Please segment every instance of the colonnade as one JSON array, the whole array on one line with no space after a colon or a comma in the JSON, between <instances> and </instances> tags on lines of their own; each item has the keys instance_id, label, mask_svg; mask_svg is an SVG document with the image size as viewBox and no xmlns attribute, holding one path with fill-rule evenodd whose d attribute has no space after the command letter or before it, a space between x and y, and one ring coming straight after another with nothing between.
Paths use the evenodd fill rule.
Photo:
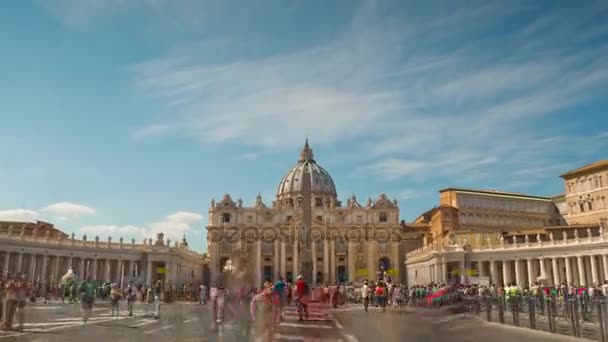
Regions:
<instances>
[{"instance_id":1,"label":"colonnade","mask_svg":"<svg viewBox=\"0 0 608 342\"><path fill-rule=\"evenodd\" d=\"M31 281L50 282L58 282L65 273L71 268L79 278L88 277L92 279L103 281L117 281L123 278L137 278L142 274L141 269L142 260L127 260L108 258L103 258L80 256L65 256L19 252L2 252L2 273L12 275L25 273L27 279Z\"/></svg>"},{"instance_id":2,"label":"colonnade","mask_svg":"<svg viewBox=\"0 0 608 342\"><path fill-rule=\"evenodd\" d=\"M509 258L499 260L479 261L478 266L479 275L489 277L491 283L501 284L506 285L514 283L521 287L530 287L538 280L541 275L544 275L548 284L557 284L566 283L570 285L580 285L585 286L604 283L608 278L608 254L591 254L588 255L545 257Z\"/></svg>"}]
</instances>

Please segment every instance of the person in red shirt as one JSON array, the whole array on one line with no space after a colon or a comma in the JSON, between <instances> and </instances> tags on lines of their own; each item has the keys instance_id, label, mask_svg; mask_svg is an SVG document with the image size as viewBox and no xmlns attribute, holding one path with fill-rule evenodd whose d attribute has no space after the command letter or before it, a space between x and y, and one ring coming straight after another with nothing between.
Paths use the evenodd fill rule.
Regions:
<instances>
[{"instance_id":1,"label":"person in red shirt","mask_svg":"<svg viewBox=\"0 0 608 342\"><path fill-rule=\"evenodd\" d=\"M298 275L296 283L296 288L294 296L296 301L297 309L300 321L303 320L303 314L308 320L308 307L307 307L309 292L309 287L307 283L303 279L302 275Z\"/></svg>"}]
</instances>

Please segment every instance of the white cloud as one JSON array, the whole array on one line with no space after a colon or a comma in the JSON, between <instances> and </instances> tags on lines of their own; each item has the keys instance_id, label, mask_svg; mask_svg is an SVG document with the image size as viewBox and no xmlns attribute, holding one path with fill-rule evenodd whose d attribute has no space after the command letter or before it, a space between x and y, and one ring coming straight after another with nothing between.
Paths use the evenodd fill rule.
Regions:
<instances>
[{"instance_id":1,"label":"white cloud","mask_svg":"<svg viewBox=\"0 0 608 342\"><path fill-rule=\"evenodd\" d=\"M166 220L173 222L184 223L188 223L186 224L197 222L202 220L203 216L197 213L192 212L180 211L173 214L166 216Z\"/></svg>"},{"instance_id":2,"label":"white cloud","mask_svg":"<svg viewBox=\"0 0 608 342\"><path fill-rule=\"evenodd\" d=\"M36 211L24 209L11 209L9 210L4 210L0 211L0 220L5 221L31 222L37 220L39 216L38 212Z\"/></svg>"},{"instance_id":3,"label":"white cloud","mask_svg":"<svg viewBox=\"0 0 608 342\"><path fill-rule=\"evenodd\" d=\"M94 225L84 226L79 229L79 232L85 234L92 234L91 238L98 236L102 239L106 240L109 235L117 242L121 236L127 241L134 237L138 241L149 238L156 239L158 233L164 233L165 240L169 239L174 242L180 241L184 235L200 237L198 230L197 223L203 219L203 216L197 213L184 211L178 211L178 212L168 215L162 220L145 225L140 226L132 225Z\"/></svg>"},{"instance_id":4,"label":"white cloud","mask_svg":"<svg viewBox=\"0 0 608 342\"><path fill-rule=\"evenodd\" d=\"M41 210L43 212L47 212L64 218L71 217L87 215L91 215L95 213L94 209L85 205L68 202L60 202L49 205Z\"/></svg>"}]
</instances>

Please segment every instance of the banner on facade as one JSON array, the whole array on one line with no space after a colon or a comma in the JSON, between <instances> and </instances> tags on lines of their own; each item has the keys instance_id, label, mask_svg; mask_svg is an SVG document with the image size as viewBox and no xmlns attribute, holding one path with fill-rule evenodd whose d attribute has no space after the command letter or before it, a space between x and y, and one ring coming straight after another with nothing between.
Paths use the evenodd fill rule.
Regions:
<instances>
[{"instance_id":1,"label":"banner on facade","mask_svg":"<svg viewBox=\"0 0 608 342\"><path fill-rule=\"evenodd\" d=\"M166 269L165 267L158 267L157 270L157 274L165 274L167 270Z\"/></svg>"},{"instance_id":2,"label":"banner on facade","mask_svg":"<svg viewBox=\"0 0 608 342\"><path fill-rule=\"evenodd\" d=\"M356 270L356 275L359 277L364 277L368 276L368 270L366 269L360 269Z\"/></svg>"},{"instance_id":3,"label":"banner on facade","mask_svg":"<svg viewBox=\"0 0 608 342\"><path fill-rule=\"evenodd\" d=\"M397 271L394 269L389 269L387 272L387 274L391 276L395 276L397 275Z\"/></svg>"}]
</instances>

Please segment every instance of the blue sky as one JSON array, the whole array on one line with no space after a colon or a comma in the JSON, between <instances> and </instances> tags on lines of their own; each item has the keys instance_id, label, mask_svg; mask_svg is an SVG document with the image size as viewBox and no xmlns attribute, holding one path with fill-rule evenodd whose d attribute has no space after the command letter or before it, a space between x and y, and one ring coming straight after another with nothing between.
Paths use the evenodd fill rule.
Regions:
<instances>
[{"instance_id":1,"label":"blue sky","mask_svg":"<svg viewBox=\"0 0 608 342\"><path fill-rule=\"evenodd\" d=\"M281 1L57 0L53 1L7 1L0 12L0 157L0 219L47 220L70 233L143 239L161 230L174 239L186 234L194 249L205 250L205 230L209 201L228 193L250 205L259 191L270 204L281 177L296 161L305 137L309 137L318 162L332 174L341 200L353 193L363 200L383 192L399 200L403 220L410 220L437 203L439 188L454 186L523 192L538 195L553 195L564 191L558 174L605 157L608 144L608 4L604 1L440 2L426 1Z\"/></svg>"}]
</instances>

